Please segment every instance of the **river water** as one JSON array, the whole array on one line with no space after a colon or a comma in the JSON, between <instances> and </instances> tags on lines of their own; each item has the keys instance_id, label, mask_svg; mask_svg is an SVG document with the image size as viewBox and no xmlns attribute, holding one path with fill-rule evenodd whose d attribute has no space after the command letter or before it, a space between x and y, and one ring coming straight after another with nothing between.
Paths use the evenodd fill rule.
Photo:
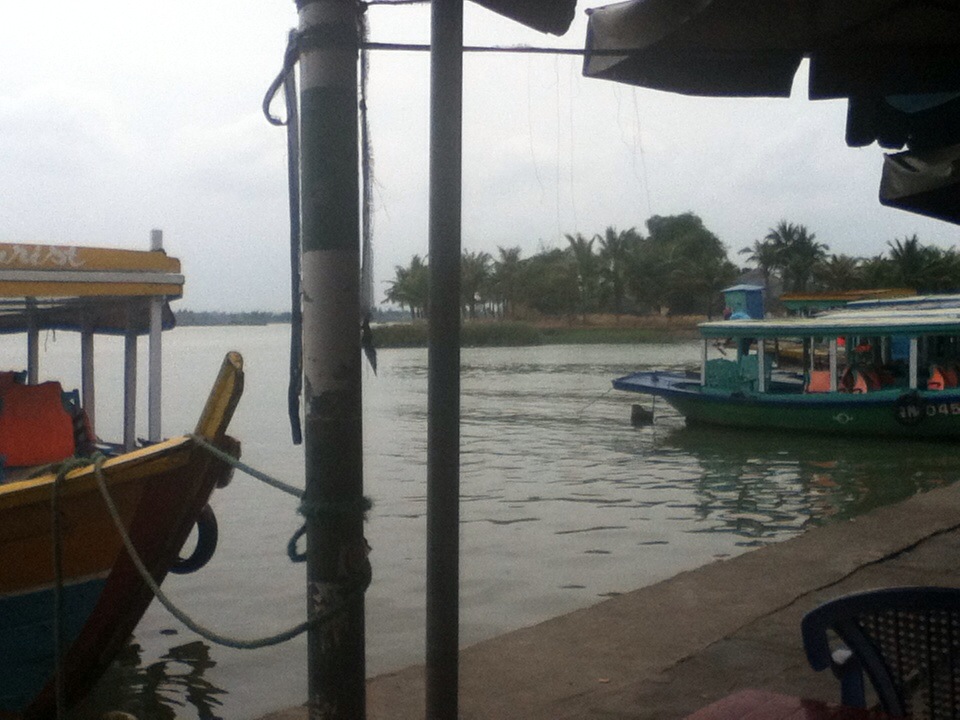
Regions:
<instances>
[{"instance_id":1,"label":"river water","mask_svg":"<svg viewBox=\"0 0 960 720\"><path fill-rule=\"evenodd\" d=\"M631 346L557 346L463 350L462 360L461 640L466 644L538 622L758 546L794 536L810 526L851 517L956 479L955 451L950 445L854 440L690 428L665 404L655 406L656 423L636 429L630 425L631 403L651 401L610 390L610 379L639 368L678 368L698 363L698 345L690 343ZM365 486L374 503L367 526L374 577L367 594L367 653L369 675L423 661L425 562L426 350L388 349L379 352L379 374L364 367ZM124 709L145 718L251 718L306 700L305 639L257 651L230 650L203 642L155 602L93 698L96 707ZM216 493L212 502L220 522L220 545L212 562L194 575L168 577L163 588L189 615L222 634L248 638L273 633L302 621L305 610L304 568L287 560L286 542L301 524L295 500L237 472L231 485ZM287 326L178 329L164 335L164 434L172 435L192 429L224 352L238 349L245 357L246 391L230 431L243 442L243 460L294 485L302 486L303 452L291 443L286 413ZM120 434L122 342L98 339L98 433L105 438ZM42 377L59 377L71 388L79 383L77 338L63 333L43 339ZM23 367L22 355L5 348L4 366Z\"/></svg>"}]
</instances>

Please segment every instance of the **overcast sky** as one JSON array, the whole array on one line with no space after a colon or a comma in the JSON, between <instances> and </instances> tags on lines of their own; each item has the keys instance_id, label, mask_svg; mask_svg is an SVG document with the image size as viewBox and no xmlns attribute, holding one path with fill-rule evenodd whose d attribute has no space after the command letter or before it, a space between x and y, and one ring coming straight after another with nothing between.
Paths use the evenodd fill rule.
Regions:
<instances>
[{"instance_id":1,"label":"overcast sky","mask_svg":"<svg viewBox=\"0 0 960 720\"><path fill-rule=\"evenodd\" d=\"M280 67L288 30L298 22L293 0L70 0L0 3L0 240L147 248L151 228L163 228L168 252L182 259L188 286L179 307L200 310L282 310L289 304L285 130L268 125L260 111L262 95ZM885 252L889 240L917 233L922 242L948 247L958 240L960 227L881 207L876 199L883 154L876 146L852 150L844 145L845 102L808 101L802 71L791 99L761 100L689 98L583 78L578 57L481 54L465 58L463 243L466 249L496 253L498 246L521 246L526 257L543 247L565 246L564 233L600 233L608 226L641 228L649 216L695 211L729 248L731 258L782 219L804 224L834 252L867 256ZM428 55L381 51L371 59L370 114L376 178L374 218L376 299L380 301L395 266L427 251ZM525 29L469 2L465 12L465 43L583 47L586 8L603 3L579 2L578 19L560 40ZM428 6L370 8L373 41L429 42Z\"/></svg>"}]
</instances>

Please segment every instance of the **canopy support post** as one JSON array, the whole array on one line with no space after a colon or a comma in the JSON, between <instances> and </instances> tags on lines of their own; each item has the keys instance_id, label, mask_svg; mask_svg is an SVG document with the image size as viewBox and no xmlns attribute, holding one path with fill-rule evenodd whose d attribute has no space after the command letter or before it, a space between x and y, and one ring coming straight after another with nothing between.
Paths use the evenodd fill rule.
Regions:
<instances>
[{"instance_id":1,"label":"canopy support post","mask_svg":"<svg viewBox=\"0 0 960 720\"><path fill-rule=\"evenodd\" d=\"M29 314L28 318L27 341L27 381L29 385L34 385L38 383L39 371L39 330L34 312L35 312L35 303L32 298L27 298L27 306Z\"/></svg>"},{"instance_id":2,"label":"canopy support post","mask_svg":"<svg viewBox=\"0 0 960 720\"><path fill-rule=\"evenodd\" d=\"M94 355L95 345L93 323L88 314L85 314L81 330L81 381L82 405L94 434L96 433L95 382Z\"/></svg>"},{"instance_id":3,"label":"canopy support post","mask_svg":"<svg viewBox=\"0 0 960 720\"><path fill-rule=\"evenodd\" d=\"M763 393L767 391L766 384L765 366L766 364L765 341L764 337L759 337L757 343L757 367L758 371L757 386L757 391Z\"/></svg>"},{"instance_id":4,"label":"canopy support post","mask_svg":"<svg viewBox=\"0 0 960 720\"><path fill-rule=\"evenodd\" d=\"M365 714L364 578L370 579L366 542L364 538L361 353L360 334L360 223L358 163L358 3L354 0L296 0L299 19L300 72L300 150L303 326L304 422L307 610L310 617L338 608L344 609L309 629L307 641L308 681L308 711L310 720L362 720Z\"/></svg>"},{"instance_id":5,"label":"canopy support post","mask_svg":"<svg viewBox=\"0 0 960 720\"><path fill-rule=\"evenodd\" d=\"M918 337L914 336L909 339L909 388L915 391L918 387L919 361L919 344Z\"/></svg>"},{"instance_id":6,"label":"canopy support post","mask_svg":"<svg viewBox=\"0 0 960 720\"><path fill-rule=\"evenodd\" d=\"M148 439L152 442L161 441L162 433L161 427L162 415L162 312L164 297L157 296L150 298L149 356L148 371ZM151 233L151 251L163 252L163 231L155 228Z\"/></svg>"},{"instance_id":7,"label":"canopy support post","mask_svg":"<svg viewBox=\"0 0 960 720\"><path fill-rule=\"evenodd\" d=\"M462 90L463 0L433 0L431 7L431 71L429 193L429 299L427 491L426 716L429 720L452 720L458 717L459 582L460 296L462 145Z\"/></svg>"},{"instance_id":8,"label":"canopy support post","mask_svg":"<svg viewBox=\"0 0 960 720\"><path fill-rule=\"evenodd\" d=\"M829 339L828 353L829 357L830 387L830 392L837 392L838 388L838 345L836 336Z\"/></svg>"},{"instance_id":9,"label":"canopy support post","mask_svg":"<svg viewBox=\"0 0 960 720\"><path fill-rule=\"evenodd\" d=\"M133 450L136 445L137 366L137 352L138 338L133 324L134 320L130 316L124 339L124 365L123 428L123 443L125 451Z\"/></svg>"},{"instance_id":10,"label":"canopy support post","mask_svg":"<svg viewBox=\"0 0 960 720\"><path fill-rule=\"evenodd\" d=\"M708 339L702 338L700 344L700 376L699 380L701 387L706 386L706 370L708 358Z\"/></svg>"}]
</instances>

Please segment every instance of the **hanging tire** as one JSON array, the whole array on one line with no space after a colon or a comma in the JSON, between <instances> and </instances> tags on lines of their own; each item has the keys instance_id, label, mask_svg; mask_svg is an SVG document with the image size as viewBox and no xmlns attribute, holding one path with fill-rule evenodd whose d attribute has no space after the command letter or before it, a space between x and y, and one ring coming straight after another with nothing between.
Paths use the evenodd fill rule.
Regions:
<instances>
[{"instance_id":1,"label":"hanging tire","mask_svg":"<svg viewBox=\"0 0 960 720\"><path fill-rule=\"evenodd\" d=\"M901 394L894 403L894 411L896 420L902 425L907 426L914 426L919 424L925 416L926 412L926 402L915 392Z\"/></svg>"},{"instance_id":2,"label":"hanging tire","mask_svg":"<svg viewBox=\"0 0 960 720\"><path fill-rule=\"evenodd\" d=\"M205 505L198 516L196 524L197 534L196 544L192 553L186 558L179 558L170 569L173 574L187 574L197 571L206 565L215 553L218 540L218 524L213 510L209 505Z\"/></svg>"}]
</instances>

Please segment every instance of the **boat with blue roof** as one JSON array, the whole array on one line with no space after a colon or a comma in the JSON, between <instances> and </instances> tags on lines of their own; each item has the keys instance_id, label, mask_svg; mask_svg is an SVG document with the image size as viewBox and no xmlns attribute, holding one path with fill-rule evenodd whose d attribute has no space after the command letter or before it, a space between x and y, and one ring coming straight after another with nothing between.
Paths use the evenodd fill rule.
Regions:
<instances>
[{"instance_id":1,"label":"boat with blue roof","mask_svg":"<svg viewBox=\"0 0 960 720\"><path fill-rule=\"evenodd\" d=\"M700 368L692 373L646 369L613 380L614 389L666 399L688 422L766 430L925 439L954 439L960 436L960 295L942 295L853 302L840 309L815 316L772 319L739 318L700 324ZM791 344L802 349L796 362L777 351L781 345Z\"/></svg>"}]
</instances>

